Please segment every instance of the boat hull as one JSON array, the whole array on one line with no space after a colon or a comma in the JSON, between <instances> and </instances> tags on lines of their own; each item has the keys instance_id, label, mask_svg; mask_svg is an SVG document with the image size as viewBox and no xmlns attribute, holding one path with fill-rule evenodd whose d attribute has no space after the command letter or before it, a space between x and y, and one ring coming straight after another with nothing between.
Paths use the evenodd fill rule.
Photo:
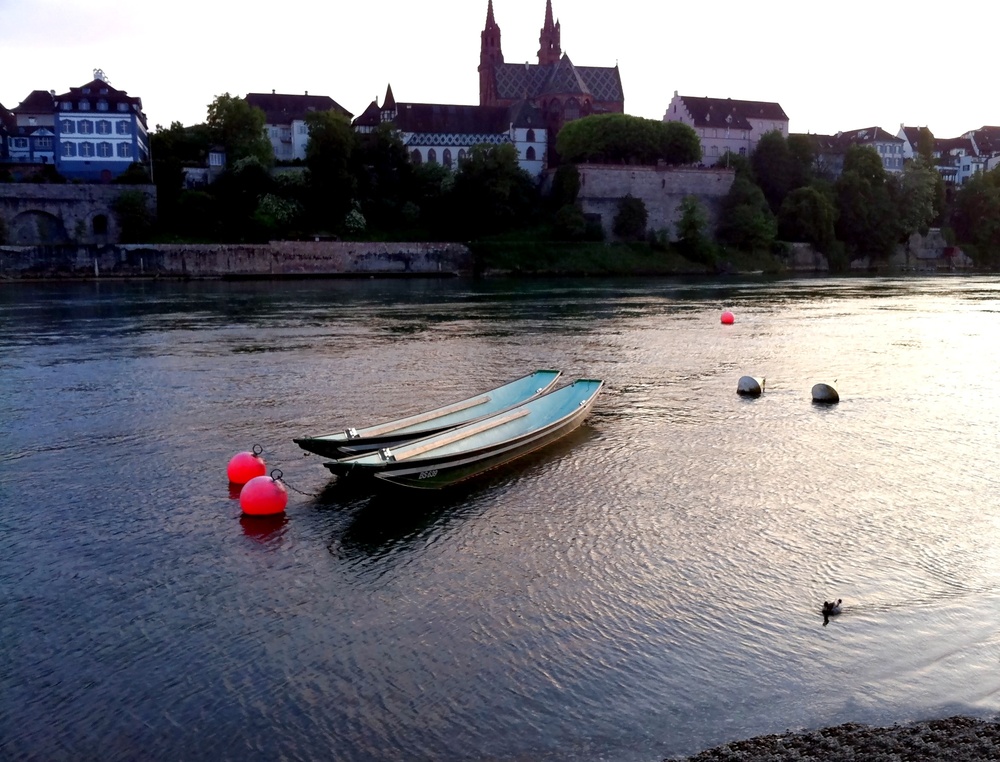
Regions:
<instances>
[{"instance_id":1,"label":"boat hull","mask_svg":"<svg viewBox=\"0 0 1000 762\"><path fill-rule=\"evenodd\" d=\"M551 390L561 375L560 371L542 369L497 388L439 408L392 421L363 428L349 428L342 431L315 437L295 438L294 442L307 451L328 458L339 459L382 449L396 447L407 442L437 434L450 429L492 416L542 395Z\"/></svg>"},{"instance_id":2,"label":"boat hull","mask_svg":"<svg viewBox=\"0 0 1000 762\"><path fill-rule=\"evenodd\" d=\"M603 385L600 380L580 379L571 385L479 422L409 443L396 452L388 450L340 459L324 464L332 473L345 477L373 476L390 483L428 489L435 489L463 481L542 447L562 437L580 425L592 407Z\"/></svg>"}]
</instances>

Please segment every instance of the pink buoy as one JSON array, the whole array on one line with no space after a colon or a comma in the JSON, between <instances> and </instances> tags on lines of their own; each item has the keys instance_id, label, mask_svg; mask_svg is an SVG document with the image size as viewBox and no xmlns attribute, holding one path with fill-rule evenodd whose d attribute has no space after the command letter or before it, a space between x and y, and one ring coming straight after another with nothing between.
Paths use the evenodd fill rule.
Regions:
<instances>
[{"instance_id":1,"label":"pink buoy","mask_svg":"<svg viewBox=\"0 0 1000 762\"><path fill-rule=\"evenodd\" d=\"M283 513L286 507L288 498L287 490L280 480L281 472L276 468L271 474L278 473L278 478L267 475L258 476L253 478L245 484L240 494L240 507L245 514L255 516L268 516Z\"/></svg>"},{"instance_id":2,"label":"pink buoy","mask_svg":"<svg viewBox=\"0 0 1000 762\"><path fill-rule=\"evenodd\" d=\"M732 312L728 311L724 311L721 316L721 323L726 325L730 325L734 323L734 316Z\"/></svg>"},{"instance_id":3,"label":"pink buoy","mask_svg":"<svg viewBox=\"0 0 1000 762\"><path fill-rule=\"evenodd\" d=\"M245 484L256 477L266 474L266 466L264 461L260 456L263 451L259 445L254 445L252 452L240 452L233 456L229 462L227 469L227 473L230 483L238 485Z\"/></svg>"}]
</instances>

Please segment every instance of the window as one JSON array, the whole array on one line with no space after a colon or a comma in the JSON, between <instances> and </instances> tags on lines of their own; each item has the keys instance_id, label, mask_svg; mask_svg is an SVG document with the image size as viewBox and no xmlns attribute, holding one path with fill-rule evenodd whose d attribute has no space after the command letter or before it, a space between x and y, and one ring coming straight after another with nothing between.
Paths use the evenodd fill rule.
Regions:
<instances>
[{"instance_id":1,"label":"window","mask_svg":"<svg viewBox=\"0 0 1000 762\"><path fill-rule=\"evenodd\" d=\"M571 98L566 102L564 116L565 114L565 121L570 121L578 119L580 116L580 104L575 98Z\"/></svg>"},{"instance_id":2,"label":"window","mask_svg":"<svg viewBox=\"0 0 1000 762\"><path fill-rule=\"evenodd\" d=\"M111 122L107 120L100 120L96 122L96 130L98 134L111 134Z\"/></svg>"},{"instance_id":3,"label":"window","mask_svg":"<svg viewBox=\"0 0 1000 762\"><path fill-rule=\"evenodd\" d=\"M131 144L127 143L117 143L117 153L118 157L123 158L131 158L132 148Z\"/></svg>"},{"instance_id":4,"label":"window","mask_svg":"<svg viewBox=\"0 0 1000 762\"><path fill-rule=\"evenodd\" d=\"M62 149L62 157L74 157L77 153L76 146L74 143L66 142L61 143Z\"/></svg>"},{"instance_id":5,"label":"window","mask_svg":"<svg viewBox=\"0 0 1000 762\"><path fill-rule=\"evenodd\" d=\"M120 112L127 112L128 110L128 104L123 102L119 102L117 106L117 110Z\"/></svg>"},{"instance_id":6,"label":"window","mask_svg":"<svg viewBox=\"0 0 1000 762\"><path fill-rule=\"evenodd\" d=\"M61 110L68 111L72 109L72 103L71 103L67 101L65 102L61 102L60 105Z\"/></svg>"},{"instance_id":7,"label":"window","mask_svg":"<svg viewBox=\"0 0 1000 762\"><path fill-rule=\"evenodd\" d=\"M78 109L82 111L90 111L90 104L88 100L81 100L78 105Z\"/></svg>"},{"instance_id":8,"label":"window","mask_svg":"<svg viewBox=\"0 0 1000 762\"><path fill-rule=\"evenodd\" d=\"M90 142L82 142L79 146L79 155L83 157L94 157L94 143Z\"/></svg>"},{"instance_id":9,"label":"window","mask_svg":"<svg viewBox=\"0 0 1000 762\"><path fill-rule=\"evenodd\" d=\"M79 133L84 134L93 134L93 121L85 119L78 121L77 125Z\"/></svg>"},{"instance_id":10,"label":"window","mask_svg":"<svg viewBox=\"0 0 1000 762\"><path fill-rule=\"evenodd\" d=\"M118 120L120 121L116 121L116 133L120 135L129 134L129 122L122 120Z\"/></svg>"},{"instance_id":11,"label":"window","mask_svg":"<svg viewBox=\"0 0 1000 762\"><path fill-rule=\"evenodd\" d=\"M447 148L443 150L442 165L450 169L452 166L452 155L450 149Z\"/></svg>"},{"instance_id":12,"label":"window","mask_svg":"<svg viewBox=\"0 0 1000 762\"><path fill-rule=\"evenodd\" d=\"M97 102L97 111L108 111L108 101L102 99Z\"/></svg>"},{"instance_id":13,"label":"window","mask_svg":"<svg viewBox=\"0 0 1000 762\"><path fill-rule=\"evenodd\" d=\"M535 133L533 129L528 129L526 135L526 142L535 142L536 138L535 137Z\"/></svg>"},{"instance_id":14,"label":"window","mask_svg":"<svg viewBox=\"0 0 1000 762\"><path fill-rule=\"evenodd\" d=\"M306 124L298 124L297 127L297 134L302 135L308 135L308 128Z\"/></svg>"},{"instance_id":15,"label":"window","mask_svg":"<svg viewBox=\"0 0 1000 762\"><path fill-rule=\"evenodd\" d=\"M742 156L746 156L746 147L741 147L739 150L739 155Z\"/></svg>"},{"instance_id":16,"label":"window","mask_svg":"<svg viewBox=\"0 0 1000 762\"><path fill-rule=\"evenodd\" d=\"M437 157L435 149L432 148L428 150L427 159L428 163L437 163Z\"/></svg>"},{"instance_id":17,"label":"window","mask_svg":"<svg viewBox=\"0 0 1000 762\"><path fill-rule=\"evenodd\" d=\"M105 158L113 156L112 148L112 144L108 142L101 142L97 144L97 155Z\"/></svg>"},{"instance_id":18,"label":"window","mask_svg":"<svg viewBox=\"0 0 1000 762\"><path fill-rule=\"evenodd\" d=\"M75 124L70 120L66 119L60 121L60 132L70 134L75 132Z\"/></svg>"},{"instance_id":19,"label":"window","mask_svg":"<svg viewBox=\"0 0 1000 762\"><path fill-rule=\"evenodd\" d=\"M466 158L466 153L464 149L459 149L458 156L458 161L460 162L464 159Z\"/></svg>"},{"instance_id":20,"label":"window","mask_svg":"<svg viewBox=\"0 0 1000 762\"><path fill-rule=\"evenodd\" d=\"M220 167L224 165L224 158L223 154L217 152L213 152L209 154L209 163L211 167Z\"/></svg>"},{"instance_id":21,"label":"window","mask_svg":"<svg viewBox=\"0 0 1000 762\"><path fill-rule=\"evenodd\" d=\"M28 138L13 138L11 141L12 147L18 149L27 149L28 145Z\"/></svg>"},{"instance_id":22,"label":"window","mask_svg":"<svg viewBox=\"0 0 1000 762\"><path fill-rule=\"evenodd\" d=\"M411 161L413 164L418 165L422 163L422 158L419 150L415 149L410 154Z\"/></svg>"},{"instance_id":23,"label":"window","mask_svg":"<svg viewBox=\"0 0 1000 762\"><path fill-rule=\"evenodd\" d=\"M718 154L718 150L719 150L717 145L712 145L709 152L710 156L716 157L720 154Z\"/></svg>"},{"instance_id":24,"label":"window","mask_svg":"<svg viewBox=\"0 0 1000 762\"><path fill-rule=\"evenodd\" d=\"M36 150L52 150L53 146L53 141L51 137L39 137L35 139L35 146Z\"/></svg>"},{"instance_id":25,"label":"window","mask_svg":"<svg viewBox=\"0 0 1000 762\"><path fill-rule=\"evenodd\" d=\"M526 154L526 159L533 162L536 158L536 153L534 147L528 147Z\"/></svg>"}]
</instances>

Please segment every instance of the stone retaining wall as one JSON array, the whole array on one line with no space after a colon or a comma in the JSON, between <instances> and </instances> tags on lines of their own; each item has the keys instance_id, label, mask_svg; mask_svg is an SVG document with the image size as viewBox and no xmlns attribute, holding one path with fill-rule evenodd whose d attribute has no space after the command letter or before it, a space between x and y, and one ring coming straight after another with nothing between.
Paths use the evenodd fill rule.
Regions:
<instances>
[{"instance_id":1,"label":"stone retaining wall","mask_svg":"<svg viewBox=\"0 0 1000 762\"><path fill-rule=\"evenodd\" d=\"M471 274L472 256L466 245L451 243L361 243L355 242L289 241L265 244L67 246L28 247L0 246L0 277L17 278L101 277L178 277L182 278L350 276L445 276Z\"/></svg>"}]
</instances>

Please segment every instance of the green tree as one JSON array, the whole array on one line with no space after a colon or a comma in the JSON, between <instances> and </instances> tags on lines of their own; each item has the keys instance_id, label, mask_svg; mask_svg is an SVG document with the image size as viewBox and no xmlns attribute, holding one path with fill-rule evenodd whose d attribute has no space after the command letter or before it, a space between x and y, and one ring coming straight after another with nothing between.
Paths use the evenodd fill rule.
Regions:
<instances>
[{"instance_id":1,"label":"green tree","mask_svg":"<svg viewBox=\"0 0 1000 762\"><path fill-rule=\"evenodd\" d=\"M256 159L265 166L272 166L274 158L273 150L265 132L266 116L262 110L251 106L245 99L232 96L227 92L216 97L208 107L207 123L212 141L223 146L226 152L227 166L232 166L240 160L251 157Z\"/></svg>"},{"instance_id":2,"label":"green tree","mask_svg":"<svg viewBox=\"0 0 1000 762\"><path fill-rule=\"evenodd\" d=\"M538 191L531 177L519 166L517 149L511 144L473 146L459 164L450 195L450 202L459 230L469 237L499 232L528 225L534 220L539 198Z\"/></svg>"},{"instance_id":3,"label":"green tree","mask_svg":"<svg viewBox=\"0 0 1000 762\"><path fill-rule=\"evenodd\" d=\"M643 200L627 195L619 200L612 228L614 235L624 240L640 240L645 237L648 218L648 213Z\"/></svg>"},{"instance_id":4,"label":"green tree","mask_svg":"<svg viewBox=\"0 0 1000 762\"><path fill-rule=\"evenodd\" d=\"M786 141L791 160L791 174L790 191L810 185L815 180L815 170L816 148L813 136L802 134L790 134Z\"/></svg>"},{"instance_id":5,"label":"green tree","mask_svg":"<svg viewBox=\"0 0 1000 762\"><path fill-rule=\"evenodd\" d=\"M148 199L143 192L136 190L123 190L114 200L111 206L119 226L121 243L135 243L147 240L153 226L153 216L148 204Z\"/></svg>"},{"instance_id":6,"label":"green tree","mask_svg":"<svg viewBox=\"0 0 1000 762\"><path fill-rule=\"evenodd\" d=\"M275 182L267 167L254 157L246 157L233 165L222 174L211 187L210 191L218 200L218 207L221 218L223 236L228 240L241 241L251 241L266 240L269 234L267 230L258 228L255 217L261 198L274 191Z\"/></svg>"},{"instance_id":7,"label":"green tree","mask_svg":"<svg viewBox=\"0 0 1000 762\"><path fill-rule=\"evenodd\" d=\"M602 114L588 116L568 123L561 129L556 142L556 148L563 161L573 163L589 162L650 165L661 162L671 165L691 164L701 159L700 141L692 128L679 122L665 122L620 114Z\"/></svg>"},{"instance_id":8,"label":"green tree","mask_svg":"<svg viewBox=\"0 0 1000 762\"><path fill-rule=\"evenodd\" d=\"M984 173L978 173L969 179L956 193L951 219L952 226L957 240L978 265L996 267L1000 262L1000 169Z\"/></svg>"},{"instance_id":9,"label":"green tree","mask_svg":"<svg viewBox=\"0 0 1000 762\"><path fill-rule=\"evenodd\" d=\"M354 201L357 188L355 168L355 152L359 141L346 116L330 111L318 111L307 114L305 119L309 132L309 139L306 149L307 180L311 193L313 223L325 228L340 229Z\"/></svg>"},{"instance_id":10,"label":"green tree","mask_svg":"<svg viewBox=\"0 0 1000 762\"><path fill-rule=\"evenodd\" d=\"M721 240L734 246L738 249L751 252L769 249L777 237L777 222L761 189L745 177L737 177L723 202L718 229L718 236Z\"/></svg>"},{"instance_id":11,"label":"green tree","mask_svg":"<svg viewBox=\"0 0 1000 762\"><path fill-rule=\"evenodd\" d=\"M832 199L812 185L791 191L786 197L778 214L779 235L782 240L811 243L820 252L827 252L835 239L834 225L836 217L836 209Z\"/></svg>"},{"instance_id":12,"label":"green tree","mask_svg":"<svg viewBox=\"0 0 1000 762\"><path fill-rule=\"evenodd\" d=\"M681 255L692 261L711 266L715 265L715 248L707 233L708 229L708 221L707 216L697 196L689 195L683 198L679 207L680 216L676 225L676 231L677 239L676 246Z\"/></svg>"},{"instance_id":13,"label":"green tree","mask_svg":"<svg viewBox=\"0 0 1000 762\"><path fill-rule=\"evenodd\" d=\"M918 139L916 149L917 154L923 158L925 163L929 166L934 166L934 158L935 140L932 132L926 127L920 127L918 130Z\"/></svg>"},{"instance_id":14,"label":"green tree","mask_svg":"<svg viewBox=\"0 0 1000 762\"><path fill-rule=\"evenodd\" d=\"M792 155L783 134L776 130L765 133L761 138L750 159L751 165L756 183L763 193L772 211L776 212L780 208L785 197L792 188L795 168Z\"/></svg>"},{"instance_id":15,"label":"green tree","mask_svg":"<svg viewBox=\"0 0 1000 762\"><path fill-rule=\"evenodd\" d=\"M896 222L900 238L905 241L914 233L926 234L933 221L940 216L938 205L938 190L941 179L940 173L919 156L915 160L908 162L903 171L892 179L892 189L897 211Z\"/></svg>"},{"instance_id":16,"label":"green tree","mask_svg":"<svg viewBox=\"0 0 1000 762\"><path fill-rule=\"evenodd\" d=\"M389 124L381 124L374 132L358 135L358 144L354 153L354 170L357 180L357 196L361 211L371 226L383 228L403 223L403 208L408 201L412 200L414 191L414 170L398 132Z\"/></svg>"},{"instance_id":17,"label":"green tree","mask_svg":"<svg viewBox=\"0 0 1000 762\"><path fill-rule=\"evenodd\" d=\"M900 229L896 218L897 208L890 194L888 179L878 153L872 147L850 146L845 157L844 170L835 185L838 215L835 227L837 238L846 245L851 259L866 256L885 258L891 254L900 236Z\"/></svg>"}]
</instances>

